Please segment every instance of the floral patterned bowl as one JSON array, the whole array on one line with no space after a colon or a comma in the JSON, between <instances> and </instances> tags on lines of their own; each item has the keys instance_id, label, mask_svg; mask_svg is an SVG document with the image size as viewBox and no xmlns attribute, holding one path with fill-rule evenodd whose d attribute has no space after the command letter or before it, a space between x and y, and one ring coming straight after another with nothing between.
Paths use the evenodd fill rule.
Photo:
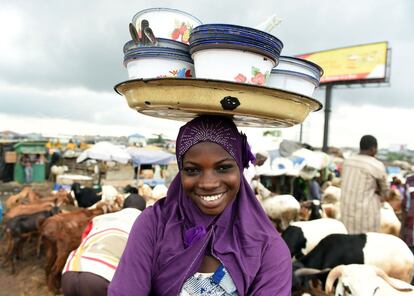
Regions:
<instances>
[{"instance_id":1,"label":"floral patterned bowl","mask_svg":"<svg viewBox=\"0 0 414 296\"><path fill-rule=\"evenodd\" d=\"M141 28L144 20L146 20L148 25L154 33L155 37L170 39L188 44L190 34L193 28L203 23L200 20L190 14L180 10L165 8L149 8L141 11L135 14L132 20L132 24L136 27L139 36L141 36Z\"/></svg>"},{"instance_id":2,"label":"floral patterned bowl","mask_svg":"<svg viewBox=\"0 0 414 296\"><path fill-rule=\"evenodd\" d=\"M233 25L221 24L213 24L209 25L201 25L194 29L190 37L190 52L194 61L196 78L201 78L225 80L259 85L264 86L268 79L271 71L277 64L283 44L279 39L265 32L250 28Z\"/></svg>"},{"instance_id":3,"label":"floral patterned bowl","mask_svg":"<svg viewBox=\"0 0 414 296\"><path fill-rule=\"evenodd\" d=\"M160 47L142 47L137 49L129 50L124 57L124 65L127 69L129 79L150 78L163 78L167 77L188 78L193 76L194 72L194 67L192 59L188 52L179 49Z\"/></svg>"}]
</instances>

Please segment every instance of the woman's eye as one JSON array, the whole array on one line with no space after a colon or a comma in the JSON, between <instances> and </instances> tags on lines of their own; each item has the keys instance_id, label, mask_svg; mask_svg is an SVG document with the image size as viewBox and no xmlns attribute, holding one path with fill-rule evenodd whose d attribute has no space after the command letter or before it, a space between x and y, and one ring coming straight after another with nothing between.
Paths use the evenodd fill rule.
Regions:
<instances>
[{"instance_id":1,"label":"woman's eye","mask_svg":"<svg viewBox=\"0 0 414 296\"><path fill-rule=\"evenodd\" d=\"M221 173L225 173L231 170L234 166L230 164L226 165L222 165L217 168L217 171Z\"/></svg>"},{"instance_id":2,"label":"woman's eye","mask_svg":"<svg viewBox=\"0 0 414 296\"><path fill-rule=\"evenodd\" d=\"M184 167L183 170L183 172L187 175L191 176L197 174L199 171L199 169L194 167Z\"/></svg>"}]
</instances>

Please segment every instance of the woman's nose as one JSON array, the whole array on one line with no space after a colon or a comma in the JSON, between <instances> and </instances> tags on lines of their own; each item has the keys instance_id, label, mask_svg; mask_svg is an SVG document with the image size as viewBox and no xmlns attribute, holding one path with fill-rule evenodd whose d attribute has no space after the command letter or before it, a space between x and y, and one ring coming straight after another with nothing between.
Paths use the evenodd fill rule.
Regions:
<instances>
[{"instance_id":1,"label":"woman's nose","mask_svg":"<svg viewBox=\"0 0 414 296\"><path fill-rule=\"evenodd\" d=\"M201 177L199 181L199 187L206 190L218 188L220 180L214 173L215 172L207 171L201 175Z\"/></svg>"}]
</instances>

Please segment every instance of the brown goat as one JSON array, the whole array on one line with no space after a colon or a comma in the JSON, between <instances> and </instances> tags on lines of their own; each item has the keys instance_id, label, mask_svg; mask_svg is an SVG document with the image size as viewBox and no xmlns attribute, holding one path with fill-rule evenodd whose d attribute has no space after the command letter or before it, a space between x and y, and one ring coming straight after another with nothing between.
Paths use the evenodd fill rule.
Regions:
<instances>
[{"instance_id":1,"label":"brown goat","mask_svg":"<svg viewBox=\"0 0 414 296\"><path fill-rule=\"evenodd\" d=\"M27 215L43 211L47 211L52 209L52 207L57 206L59 207L63 204L73 204L73 200L69 194L63 191L57 193L53 196L43 198L36 202L32 204L23 205L19 205L9 210L4 216L4 220L6 221L14 217L22 215Z\"/></svg>"},{"instance_id":2,"label":"brown goat","mask_svg":"<svg viewBox=\"0 0 414 296\"><path fill-rule=\"evenodd\" d=\"M105 207L100 207L95 209L83 209L68 213L59 214L49 218L43 223L40 229L40 234L45 246L46 254L46 259L45 270L47 278L47 284L50 290L55 293L59 292L61 284L61 273L67 259L71 251L75 249L80 245L82 233L90 220L96 216L102 214L107 211Z\"/></svg>"},{"instance_id":3,"label":"brown goat","mask_svg":"<svg viewBox=\"0 0 414 296\"><path fill-rule=\"evenodd\" d=\"M55 202L43 202L45 203L40 203L24 205L19 205L11 209L4 215L4 220L7 221L15 217L23 215L27 215L43 211L51 210L54 205L55 207Z\"/></svg>"},{"instance_id":4,"label":"brown goat","mask_svg":"<svg viewBox=\"0 0 414 296\"><path fill-rule=\"evenodd\" d=\"M22 190L18 193L7 198L5 202L5 207L6 205L7 209L10 209L20 204L22 204L24 199L28 197L29 192L33 191L31 190L33 189L29 186L24 186Z\"/></svg>"}]
</instances>

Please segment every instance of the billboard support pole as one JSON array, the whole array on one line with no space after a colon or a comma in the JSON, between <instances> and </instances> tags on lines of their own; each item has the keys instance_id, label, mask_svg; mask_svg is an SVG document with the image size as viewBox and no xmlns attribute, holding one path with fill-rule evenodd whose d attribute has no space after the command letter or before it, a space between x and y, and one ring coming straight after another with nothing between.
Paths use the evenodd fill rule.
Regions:
<instances>
[{"instance_id":1,"label":"billboard support pole","mask_svg":"<svg viewBox=\"0 0 414 296\"><path fill-rule=\"evenodd\" d=\"M326 85L325 94L325 98L324 121L324 125L323 142L322 151L327 152L328 148L329 127L329 122L331 110L331 97L333 84L328 84Z\"/></svg>"}]
</instances>

